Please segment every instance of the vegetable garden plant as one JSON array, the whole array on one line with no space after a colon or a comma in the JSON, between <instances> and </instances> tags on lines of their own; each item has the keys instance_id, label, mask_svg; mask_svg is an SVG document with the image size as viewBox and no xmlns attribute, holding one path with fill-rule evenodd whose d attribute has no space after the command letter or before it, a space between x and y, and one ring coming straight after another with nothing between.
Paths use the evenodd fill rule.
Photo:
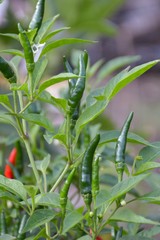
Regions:
<instances>
[{"instance_id":1,"label":"vegetable garden plant","mask_svg":"<svg viewBox=\"0 0 160 240\"><path fill-rule=\"evenodd\" d=\"M6 150L11 149L7 156L9 161L3 163L0 178L0 198L1 204L0 209L1 215L0 219L1 239L9 240L14 239L20 240L25 239L71 239L86 240L93 239L136 240L148 240L160 233L159 218L134 211L131 203L137 202L141 205L160 204L160 187L154 183L160 180L159 176L154 169L160 167L160 163L155 161L159 156L160 143L150 143L141 137L129 131L133 116L132 112L127 115L121 130L114 130L106 131L101 129L100 125L92 121L104 112L111 99L123 88L158 63L159 60L148 62L131 69L127 68L116 75L105 84L97 85L108 74L121 67L129 64L137 59L137 57L122 57L102 65L101 60L91 66L87 51L80 51L77 63L73 65L66 57L63 58L64 66L64 72L45 80L43 73L47 68L47 54L54 49L67 44L78 43L88 43L92 41L71 38L54 40L54 36L67 28L53 29L52 27L58 16L43 22L45 0L39 0L27 30L19 23L17 28L18 34L1 34L15 39L20 43L19 50L15 49L1 50L3 54L0 58L0 70L9 85L9 92L0 95L0 103L2 107L0 114L0 124L9 124L16 130L13 138L5 137L1 140ZM48 93L47 88L63 81L68 81L68 91L58 98ZM44 108L45 104L56 107L63 117L63 123L59 126L54 126L54 116L48 116ZM138 155L132 159L126 152L127 142L144 145ZM25 61L26 71L26 79L22 82L19 75L20 66ZM147 193L143 192L138 186L145 183L150 187ZM3 56L5 53L13 55L10 62Z\"/></svg>"}]
</instances>

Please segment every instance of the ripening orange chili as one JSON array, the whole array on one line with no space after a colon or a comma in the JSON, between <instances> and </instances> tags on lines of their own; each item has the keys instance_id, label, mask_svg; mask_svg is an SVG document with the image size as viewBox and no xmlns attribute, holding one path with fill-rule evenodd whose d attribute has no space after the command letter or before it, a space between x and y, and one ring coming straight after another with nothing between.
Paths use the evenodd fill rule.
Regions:
<instances>
[{"instance_id":1,"label":"ripening orange chili","mask_svg":"<svg viewBox=\"0 0 160 240\"><path fill-rule=\"evenodd\" d=\"M9 156L8 161L10 163L14 165L15 167L17 154L17 149L15 148L13 148ZM4 176L8 178L13 179L14 177L14 175L11 167L7 164L6 165L4 171Z\"/></svg>"}]
</instances>

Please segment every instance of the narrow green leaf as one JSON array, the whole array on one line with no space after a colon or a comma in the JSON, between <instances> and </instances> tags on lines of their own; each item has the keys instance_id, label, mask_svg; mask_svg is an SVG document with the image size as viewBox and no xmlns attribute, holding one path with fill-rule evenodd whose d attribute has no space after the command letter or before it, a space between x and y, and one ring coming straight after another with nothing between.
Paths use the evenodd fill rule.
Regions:
<instances>
[{"instance_id":1,"label":"narrow green leaf","mask_svg":"<svg viewBox=\"0 0 160 240\"><path fill-rule=\"evenodd\" d=\"M52 207L60 208L60 200L59 202L60 197L59 194L58 194L54 192L48 192L50 193L42 194L36 197L35 202L36 206L47 206L45 207L49 206ZM68 201L67 204L67 209L71 209L70 210L72 209L72 205L70 201Z\"/></svg>"},{"instance_id":2,"label":"narrow green leaf","mask_svg":"<svg viewBox=\"0 0 160 240\"><path fill-rule=\"evenodd\" d=\"M65 30L67 30L71 28L69 27L62 27L64 28L56 29L56 30L51 32L44 37L42 38L41 43L47 42L47 40L48 40L57 34Z\"/></svg>"},{"instance_id":3,"label":"narrow green leaf","mask_svg":"<svg viewBox=\"0 0 160 240\"><path fill-rule=\"evenodd\" d=\"M140 236L142 237L135 235L133 236L124 236L119 239L120 240L153 240L153 239L146 237L144 237Z\"/></svg>"},{"instance_id":4,"label":"narrow green leaf","mask_svg":"<svg viewBox=\"0 0 160 240\"><path fill-rule=\"evenodd\" d=\"M154 191L146 194L137 198L140 200L145 201L151 203L160 204L160 190L158 189Z\"/></svg>"},{"instance_id":5,"label":"narrow green leaf","mask_svg":"<svg viewBox=\"0 0 160 240\"><path fill-rule=\"evenodd\" d=\"M17 239L15 237L8 234L5 234L0 236L0 240L12 240Z\"/></svg>"},{"instance_id":6,"label":"narrow green leaf","mask_svg":"<svg viewBox=\"0 0 160 240\"><path fill-rule=\"evenodd\" d=\"M126 70L121 72L109 81L105 88L105 96L106 96L108 100L110 100L123 88L134 80L140 76L155 65L159 62L159 60L155 60L135 67L129 71L126 68Z\"/></svg>"},{"instance_id":7,"label":"narrow green leaf","mask_svg":"<svg viewBox=\"0 0 160 240\"><path fill-rule=\"evenodd\" d=\"M8 33L0 33L0 35L6 37L10 37L14 39L19 41L19 35L18 34Z\"/></svg>"},{"instance_id":8,"label":"narrow green leaf","mask_svg":"<svg viewBox=\"0 0 160 240\"><path fill-rule=\"evenodd\" d=\"M120 197L128 192L139 183L149 175L147 174L142 174L137 176L131 177L129 177L129 178L122 181L123 182L118 183L113 187L111 189L109 193L105 191L99 191L101 192L97 195L96 204L96 208L97 208L102 205L106 203L109 204Z\"/></svg>"},{"instance_id":9,"label":"narrow green leaf","mask_svg":"<svg viewBox=\"0 0 160 240\"><path fill-rule=\"evenodd\" d=\"M136 168L136 171L134 175L137 175L147 171L150 170L157 168L160 168L160 163L156 162L147 162L141 165L140 166L137 170Z\"/></svg>"},{"instance_id":10,"label":"narrow green leaf","mask_svg":"<svg viewBox=\"0 0 160 240\"><path fill-rule=\"evenodd\" d=\"M4 199L9 200L18 204L19 204L19 201L18 201L16 196L10 193L0 189L0 198Z\"/></svg>"},{"instance_id":11,"label":"narrow green leaf","mask_svg":"<svg viewBox=\"0 0 160 240\"><path fill-rule=\"evenodd\" d=\"M77 121L75 127L77 139L76 137L75 141L77 141L79 135L84 126L93 120L97 117L104 111L108 104L109 103L107 99L104 98L103 100L103 98L98 100L94 104L86 108L82 113Z\"/></svg>"},{"instance_id":12,"label":"narrow green leaf","mask_svg":"<svg viewBox=\"0 0 160 240\"><path fill-rule=\"evenodd\" d=\"M129 222L145 224L149 224L160 225L160 223L155 221L153 221L144 217L140 215L137 215L134 211L133 213L130 209L124 208L119 208L116 212L109 220L110 221L116 221Z\"/></svg>"},{"instance_id":13,"label":"narrow green leaf","mask_svg":"<svg viewBox=\"0 0 160 240\"><path fill-rule=\"evenodd\" d=\"M108 130L110 131L106 131L106 132L101 134L101 138L100 143L101 145L105 144L109 142L116 142L120 133L120 131L116 130ZM127 137L127 141L130 142L140 144L147 145L151 145L152 147L152 144L151 144L140 136L134 133L130 132L129 132Z\"/></svg>"},{"instance_id":14,"label":"narrow green leaf","mask_svg":"<svg viewBox=\"0 0 160 240\"><path fill-rule=\"evenodd\" d=\"M24 58L24 55L22 51L15 49L8 49L4 50L1 50L0 52L10 54L19 56L23 58Z\"/></svg>"},{"instance_id":15,"label":"narrow green leaf","mask_svg":"<svg viewBox=\"0 0 160 240\"><path fill-rule=\"evenodd\" d=\"M123 88L152 67L160 61L156 60L138 66L129 71L126 69L121 72L108 82L108 84L104 87L96 90L91 93L89 98L91 98L89 102L90 102L89 106L87 105L86 109L83 111L76 123L75 130L76 128L76 135L78 139L78 137L83 127L87 124L93 120L103 112L107 106L110 100Z\"/></svg>"},{"instance_id":16,"label":"narrow green leaf","mask_svg":"<svg viewBox=\"0 0 160 240\"><path fill-rule=\"evenodd\" d=\"M129 64L134 62L140 59L140 56L120 56L122 57L118 57L113 59L109 61L105 64L102 67L99 71L97 76L98 82L99 82L105 78L116 70L127 65L129 65Z\"/></svg>"},{"instance_id":17,"label":"narrow green leaf","mask_svg":"<svg viewBox=\"0 0 160 240\"><path fill-rule=\"evenodd\" d=\"M42 51L41 56L56 48L66 45L70 44L85 43L94 43L93 41L89 40L80 39L74 38L68 38L64 39L60 39L53 42L49 43L44 47Z\"/></svg>"},{"instance_id":18,"label":"narrow green leaf","mask_svg":"<svg viewBox=\"0 0 160 240\"><path fill-rule=\"evenodd\" d=\"M64 222L62 234L66 233L68 231L72 228L77 224L82 221L82 219L85 217L76 210L73 211L67 214L64 220Z\"/></svg>"},{"instance_id":19,"label":"narrow green leaf","mask_svg":"<svg viewBox=\"0 0 160 240\"><path fill-rule=\"evenodd\" d=\"M3 187L5 190L10 192L16 195L17 196L18 196L25 201L26 201L27 195L27 193L24 186L20 181L13 179L9 179L1 175L0 176L0 187Z\"/></svg>"},{"instance_id":20,"label":"narrow green leaf","mask_svg":"<svg viewBox=\"0 0 160 240\"><path fill-rule=\"evenodd\" d=\"M43 57L40 59L35 63L35 67L33 73L32 79L33 81L32 80L33 87L33 91L35 91L38 84L41 79L42 76L46 68L48 61L46 57Z\"/></svg>"},{"instance_id":21,"label":"narrow green leaf","mask_svg":"<svg viewBox=\"0 0 160 240\"><path fill-rule=\"evenodd\" d=\"M56 20L59 16L60 15L57 15L52 18L42 23L41 28L40 28L36 37L35 41L38 43L40 42L40 44L43 37L44 36L45 36L47 32L52 26Z\"/></svg>"},{"instance_id":22,"label":"narrow green leaf","mask_svg":"<svg viewBox=\"0 0 160 240\"><path fill-rule=\"evenodd\" d=\"M91 240L92 238L88 235L84 235L86 236L83 236L77 239L78 240Z\"/></svg>"},{"instance_id":23,"label":"narrow green leaf","mask_svg":"<svg viewBox=\"0 0 160 240\"><path fill-rule=\"evenodd\" d=\"M39 93L40 93L47 88L53 85L61 82L64 81L74 78L78 78L79 76L76 75L71 73L61 73L57 75L56 75L42 83L39 88Z\"/></svg>"},{"instance_id":24,"label":"narrow green leaf","mask_svg":"<svg viewBox=\"0 0 160 240\"><path fill-rule=\"evenodd\" d=\"M137 167L138 167L146 162L150 162L156 160L160 157L160 142L154 142L156 143L152 143L152 146L148 146L143 148L139 153L139 157L140 156L142 157L142 161L137 161Z\"/></svg>"},{"instance_id":25,"label":"narrow green leaf","mask_svg":"<svg viewBox=\"0 0 160 240\"><path fill-rule=\"evenodd\" d=\"M1 104L5 107L7 107L12 110L12 108L9 98L6 94L1 94L0 97L0 104Z\"/></svg>"},{"instance_id":26,"label":"narrow green leaf","mask_svg":"<svg viewBox=\"0 0 160 240\"><path fill-rule=\"evenodd\" d=\"M158 234L160 234L160 226L153 226L152 228L143 230L144 231L140 231L137 235L141 237L152 237Z\"/></svg>"},{"instance_id":27,"label":"narrow green leaf","mask_svg":"<svg viewBox=\"0 0 160 240\"><path fill-rule=\"evenodd\" d=\"M43 102L48 103L54 106L58 109L63 113L66 113L67 109L67 100L63 98L62 99L53 97L49 92L45 91L44 91L38 96L38 100L42 101Z\"/></svg>"},{"instance_id":28,"label":"narrow green leaf","mask_svg":"<svg viewBox=\"0 0 160 240\"><path fill-rule=\"evenodd\" d=\"M39 209L37 210L31 215L27 221L25 226L24 227L22 231L22 233L24 233L28 231L30 231L48 222L54 218L56 214L56 212L54 212L50 209Z\"/></svg>"},{"instance_id":29,"label":"narrow green leaf","mask_svg":"<svg viewBox=\"0 0 160 240\"><path fill-rule=\"evenodd\" d=\"M18 115L19 117L24 119L32 123L34 123L42 127L43 127L48 130L52 132L54 131L54 128L51 122L51 121L48 120L45 116L38 114L33 113L27 114L23 113L25 114L20 114Z\"/></svg>"},{"instance_id":30,"label":"narrow green leaf","mask_svg":"<svg viewBox=\"0 0 160 240\"><path fill-rule=\"evenodd\" d=\"M36 167L37 169L44 173L45 173L50 163L50 159L51 157L49 153L43 160L35 161Z\"/></svg>"}]
</instances>

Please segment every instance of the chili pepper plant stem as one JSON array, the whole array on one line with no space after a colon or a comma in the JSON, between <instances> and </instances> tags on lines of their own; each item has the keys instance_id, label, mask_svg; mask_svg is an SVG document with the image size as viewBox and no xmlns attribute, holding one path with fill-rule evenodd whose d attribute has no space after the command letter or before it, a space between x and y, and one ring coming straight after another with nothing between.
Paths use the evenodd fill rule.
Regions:
<instances>
[{"instance_id":1,"label":"chili pepper plant stem","mask_svg":"<svg viewBox=\"0 0 160 240\"><path fill-rule=\"evenodd\" d=\"M60 176L53 186L49 192L54 192L57 187L61 181L68 170L70 166L70 164L68 161L64 169L60 175Z\"/></svg>"},{"instance_id":2,"label":"chili pepper plant stem","mask_svg":"<svg viewBox=\"0 0 160 240\"><path fill-rule=\"evenodd\" d=\"M27 138L23 138L23 139L27 152L31 165L33 171L38 185L39 189L41 193L45 193L44 192L41 182L39 174L35 164L33 155L31 149L30 144Z\"/></svg>"}]
</instances>

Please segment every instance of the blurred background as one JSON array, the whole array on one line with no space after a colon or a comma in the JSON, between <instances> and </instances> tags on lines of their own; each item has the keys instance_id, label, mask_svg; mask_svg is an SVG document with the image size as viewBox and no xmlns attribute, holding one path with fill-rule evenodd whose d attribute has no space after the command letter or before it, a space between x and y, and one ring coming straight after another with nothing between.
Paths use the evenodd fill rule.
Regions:
<instances>
[{"instance_id":1,"label":"blurred background","mask_svg":"<svg viewBox=\"0 0 160 240\"><path fill-rule=\"evenodd\" d=\"M132 67L138 64L153 60L158 59L160 55L160 0L98 0L47 0L45 18L45 20L56 14L61 14L53 28L65 26L72 28L62 33L64 37L78 37L97 41L97 43L83 46L74 45L64 48L58 48L50 57L50 64L48 74L52 75L61 71L63 71L62 58L63 55L70 55L74 48L77 49L84 48L88 50L92 64L101 59L105 62L120 56L137 55L141 56L140 60L131 64ZM106 125L109 122L108 128L119 128L130 111L134 111L135 113L132 127L134 131L139 133L151 141L160 140L160 108L159 104L160 98L160 80L159 64L143 76L128 86L118 94L116 98L112 100L105 113L109 121L106 121ZM30 18L33 13L36 1L22 0L2 0L0 6L0 32L5 33L10 32L17 33L17 22L21 22L24 28L28 26ZM19 47L14 39L1 36L0 49ZM111 75L106 81L112 77Z\"/></svg>"}]
</instances>

